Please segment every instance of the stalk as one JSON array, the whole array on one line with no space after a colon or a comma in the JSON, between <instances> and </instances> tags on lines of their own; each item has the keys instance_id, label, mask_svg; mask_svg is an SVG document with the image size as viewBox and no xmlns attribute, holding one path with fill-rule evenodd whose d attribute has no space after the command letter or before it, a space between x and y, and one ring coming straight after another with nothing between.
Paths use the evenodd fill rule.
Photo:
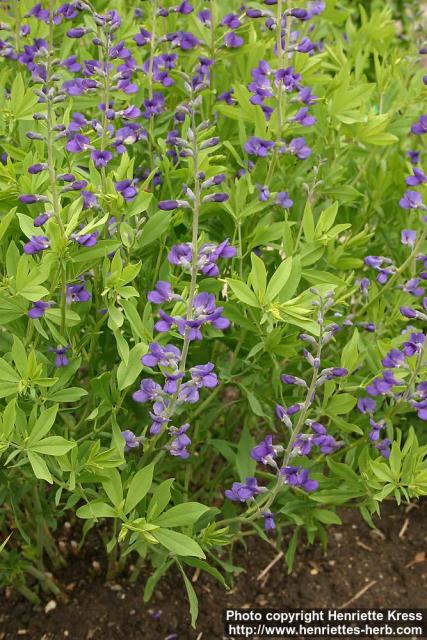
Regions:
<instances>
[{"instance_id":1,"label":"stalk","mask_svg":"<svg viewBox=\"0 0 427 640\"><path fill-rule=\"evenodd\" d=\"M409 256L396 271L390 278L387 282L374 297L363 306L357 315L361 315L369 309L384 293L390 289L395 282L398 277L402 274L411 263L417 255L425 241L427 237L427 228L424 229L420 237L414 246L413 250Z\"/></svg>"},{"instance_id":2,"label":"stalk","mask_svg":"<svg viewBox=\"0 0 427 640\"><path fill-rule=\"evenodd\" d=\"M150 46L150 53L148 75L148 87L149 99L151 100L153 96L153 79L154 57L156 46L157 13L158 9L158 0L153 0L152 23L152 28ZM149 122L149 134L148 139L151 171L154 167L154 116L151 114Z\"/></svg>"},{"instance_id":3,"label":"stalk","mask_svg":"<svg viewBox=\"0 0 427 640\"><path fill-rule=\"evenodd\" d=\"M52 59L54 48L53 37L54 39L54 24L53 22L54 4L53 0L49 0L49 41L46 70L47 108L47 141L48 169L54 216L60 229L62 238L62 243L60 261L61 287L61 335L65 336L66 320L66 271L63 253L66 243L66 239L65 228L61 216L61 206L60 197L57 189L54 153L54 135L53 126L54 114L53 102Z\"/></svg>"}]
</instances>

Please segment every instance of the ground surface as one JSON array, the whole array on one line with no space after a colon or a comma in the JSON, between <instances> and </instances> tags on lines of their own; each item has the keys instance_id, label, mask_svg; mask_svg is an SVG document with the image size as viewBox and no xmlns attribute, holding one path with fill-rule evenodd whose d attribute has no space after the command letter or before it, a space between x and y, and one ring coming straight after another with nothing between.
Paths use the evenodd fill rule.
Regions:
<instances>
[{"instance_id":1,"label":"ground surface","mask_svg":"<svg viewBox=\"0 0 427 640\"><path fill-rule=\"evenodd\" d=\"M94 538L81 554L75 557L70 553L68 567L55 576L58 583L68 595L68 602L57 601L55 608L45 614L47 599L42 608L36 608L9 592L2 596L0 602L0 640L20 638L32 640L59 640L66 637L75 640L210 640L223 639L222 611L226 607L263 607L283 609L289 607L333 607L345 605L351 607L425 607L427 599L427 500L420 505L408 508L384 505L382 518L377 520L378 532L373 531L360 519L358 512L348 509L341 510L344 526L331 528L329 549L325 555L319 543L299 550L293 575L288 576L282 560L278 561L262 580L258 579L259 574L278 554L271 546L251 538L246 551L241 547L234 561L246 569L237 578L234 588L227 594L212 578L193 576L201 607L197 633L190 627L184 590L179 576L172 571L161 583L149 605L143 605L142 594L145 579L143 574L137 583L130 587L123 581L105 585L103 571L96 563L103 564L101 544ZM92 568L93 560L98 573Z\"/></svg>"}]
</instances>

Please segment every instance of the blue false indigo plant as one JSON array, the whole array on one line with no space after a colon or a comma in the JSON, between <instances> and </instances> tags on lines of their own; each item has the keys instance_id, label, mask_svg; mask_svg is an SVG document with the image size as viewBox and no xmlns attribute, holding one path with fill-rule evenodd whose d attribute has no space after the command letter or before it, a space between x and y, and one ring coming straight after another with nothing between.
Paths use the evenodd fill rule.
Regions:
<instances>
[{"instance_id":1,"label":"blue false indigo plant","mask_svg":"<svg viewBox=\"0 0 427 640\"><path fill-rule=\"evenodd\" d=\"M256 535L278 546L287 544L286 562L290 572L298 541L327 543L327 525L340 523L337 506L355 505L371 527L384 499L412 500L427 493L426 450L427 393L426 370L427 271L425 142L427 115L422 112L427 86L420 62L427 54L415 7L400 20L401 35L394 20L398 8L380 0L367 9L350 2L264 0L260 2L172 1L98 3L20 0L0 3L0 324L1 586L10 585L36 603L42 590L59 594L51 573L65 561L54 532L71 511L83 521L82 540L92 527L105 539L109 578L133 562L132 581L142 574L148 601L159 579L174 565L182 573L195 625L198 599L186 573L196 567L230 587L234 570L228 556L244 536ZM292 528L285 543L283 529Z\"/></svg>"}]
</instances>

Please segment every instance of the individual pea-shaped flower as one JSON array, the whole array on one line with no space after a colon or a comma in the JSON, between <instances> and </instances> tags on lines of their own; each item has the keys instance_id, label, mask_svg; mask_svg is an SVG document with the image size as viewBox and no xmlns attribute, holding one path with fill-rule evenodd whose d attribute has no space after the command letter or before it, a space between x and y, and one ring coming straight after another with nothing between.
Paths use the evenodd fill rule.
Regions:
<instances>
[{"instance_id":1,"label":"individual pea-shaped flower","mask_svg":"<svg viewBox=\"0 0 427 640\"><path fill-rule=\"evenodd\" d=\"M107 150L101 151L103 150L92 150L91 157L94 163L97 168L106 167L111 160L113 156L111 152Z\"/></svg>"},{"instance_id":2,"label":"individual pea-shaped flower","mask_svg":"<svg viewBox=\"0 0 427 640\"><path fill-rule=\"evenodd\" d=\"M44 316L47 309L50 308L51 304L50 302L46 302L42 300L34 302L28 311L27 315L32 319L38 319Z\"/></svg>"},{"instance_id":3,"label":"individual pea-shaped flower","mask_svg":"<svg viewBox=\"0 0 427 640\"><path fill-rule=\"evenodd\" d=\"M275 465L274 459L277 455L277 448L273 446L273 435L267 435L261 443L257 445L252 449L251 453L251 457L258 462L260 462L263 464L271 464Z\"/></svg>"},{"instance_id":4,"label":"individual pea-shaped flower","mask_svg":"<svg viewBox=\"0 0 427 640\"><path fill-rule=\"evenodd\" d=\"M414 246L416 242L417 236L417 235L416 231L408 229L406 229L401 231L401 240L402 244L412 246Z\"/></svg>"},{"instance_id":5,"label":"individual pea-shaped flower","mask_svg":"<svg viewBox=\"0 0 427 640\"><path fill-rule=\"evenodd\" d=\"M187 447L191 444L191 439L186 433L191 426L187 423L178 428L172 427L169 430L169 434L173 436L173 439L169 447L168 447L170 455L183 459L187 459L191 454L187 451Z\"/></svg>"},{"instance_id":6,"label":"individual pea-shaped flower","mask_svg":"<svg viewBox=\"0 0 427 640\"><path fill-rule=\"evenodd\" d=\"M76 243L82 246L87 247L94 247L97 243L99 233L96 229L94 232L85 234L73 234L72 236Z\"/></svg>"},{"instance_id":7,"label":"individual pea-shaped flower","mask_svg":"<svg viewBox=\"0 0 427 640\"><path fill-rule=\"evenodd\" d=\"M409 210L416 209L424 207L421 194L419 192L412 190L407 190L402 198L400 199L399 204L402 209Z\"/></svg>"},{"instance_id":8,"label":"individual pea-shaped flower","mask_svg":"<svg viewBox=\"0 0 427 640\"><path fill-rule=\"evenodd\" d=\"M137 448L140 446L140 442L134 433L130 430L125 430L121 432L121 434L125 443L125 447L123 451L128 452L132 449Z\"/></svg>"},{"instance_id":9,"label":"individual pea-shaped flower","mask_svg":"<svg viewBox=\"0 0 427 640\"><path fill-rule=\"evenodd\" d=\"M274 514L269 510L262 512L262 515L264 519L264 528L266 531L270 531L275 529L276 527L274 518Z\"/></svg>"},{"instance_id":10,"label":"individual pea-shaped flower","mask_svg":"<svg viewBox=\"0 0 427 640\"><path fill-rule=\"evenodd\" d=\"M125 201L130 202L134 200L138 192L134 185L134 181L126 179L128 180L124 180L116 182L114 184L116 192L121 194Z\"/></svg>"},{"instance_id":11,"label":"individual pea-shaped flower","mask_svg":"<svg viewBox=\"0 0 427 640\"><path fill-rule=\"evenodd\" d=\"M249 139L244 145L244 150L250 155L254 155L260 157L267 157L269 152L274 146L274 142L268 140L264 140L258 137L254 136Z\"/></svg>"},{"instance_id":12,"label":"individual pea-shaped flower","mask_svg":"<svg viewBox=\"0 0 427 640\"><path fill-rule=\"evenodd\" d=\"M147 296L148 300L154 304L161 304L165 302L177 301L183 299L178 295L173 292L171 284L167 281L158 281L155 286L155 290L149 292Z\"/></svg>"},{"instance_id":13,"label":"individual pea-shaped flower","mask_svg":"<svg viewBox=\"0 0 427 640\"><path fill-rule=\"evenodd\" d=\"M49 239L45 236L41 235L42 236L32 236L28 242L24 244L24 253L31 255L44 251L48 249L50 245Z\"/></svg>"},{"instance_id":14,"label":"individual pea-shaped flower","mask_svg":"<svg viewBox=\"0 0 427 640\"><path fill-rule=\"evenodd\" d=\"M69 284L66 288L66 300L68 304L74 303L85 302L89 301L92 297L90 292L86 290L86 284L84 280L81 283L73 285Z\"/></svg>"},{"instance_id":15,"label":"individual pea-shaped flower","mask_svg":"<svg viewBox=\"0 0 427 640\"><path fill-rule=\"evenodd\" d=\"M290 208L292 207L294 203L287 192L278 192L276 195L275 204L283 208Z\"/></svg>"},{"instance_id":16,"label":"individual pea-shaped flower","mask_svg":"<svg viewBox=\"0 0 427 640\"><path fill-rule=\"evenodd\" d=\"M56 354L55 362L55 366L58 368L65 367L69 364L68 356L67 358L67 353L69 349L69 346L63 347L60 346L56 348L50 348L49 350Z\"/></svg>"},{"instance_id":17,"label":"individual pea-shaped flower","mask_svg":"<svg viewBox=\"0 0 427 640\"><path fill-rule=\"evenodd\" d=\"M280 469L280 474L285 478L285 483L294 486L301 488L308 492L314 491L318 489L318 482L310 478L308 470L304 469L300 466L288 466Z\"/></svg>"},{"instance_id":18,"label":"individual pea-shaped flower","mask_svg":"<svg viewBox=\"0 0 427 640\"><path fill-rule=\"evenodd\" d=\"M153 381L152 379L142 379L140 385L140 389L132 394L132 398L137 402L142 404L148 401L155 401L160 397L162 390L161 386Z\"/></svg>"},{"instance_id":19,"label":"individual pea-shaped flower","mask_svg":"<svg viewBox=\"0 0 427 640\"><path fill-rule=\"evenodd\" d=\"M231 489L225 490L224 494L229 500L239 502L243 502L247 501L251 499L256 495L262 492L263 488L259 487L256 478L252 477L247 477L244 483L237 482L233 483Z\"/></svg>"}]
</instances>

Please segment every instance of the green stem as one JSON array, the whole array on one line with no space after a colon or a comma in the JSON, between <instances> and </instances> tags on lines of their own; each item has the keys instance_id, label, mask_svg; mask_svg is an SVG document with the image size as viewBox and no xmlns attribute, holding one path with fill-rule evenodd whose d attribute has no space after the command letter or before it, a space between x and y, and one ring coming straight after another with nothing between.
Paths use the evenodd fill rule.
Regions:
<instances>
[{"instance_id":1,"label":"green stem","mask_svg":"<svg viewBox=\"0 0 427 640\"><path fill-rule=\"evenodd\" d=\"M427 236L427 228L424 229L420 237L416 243L411 253L408 257L390 278L384 286L380 289L376 295L363 306L357 314L359 316L363 315L382 295L390 289L398 278L412 262L422 248Z\"/></svg>"},{"instance_id":2,"label":"green stem","mask_svg":"<svg viewBox=\"0 0 427 640\"><path fill-rule=\"evenodd\" d=\"M47 56L46 75L46 82L47 94L46 98L47 106L47 143L48 169L54 216L60 229L62 241L60 260L61 288L61 335L65 337L66 321L66 271L63 253L67 242L65 230L61 215L61 206L60 197L57 189L54 150L54 133L53 128L54 112L53 101L52 60L54 49L54 24L53 20L54 6L53 0L49 0L49 44Z\"/></svg>"}]
</instances>

